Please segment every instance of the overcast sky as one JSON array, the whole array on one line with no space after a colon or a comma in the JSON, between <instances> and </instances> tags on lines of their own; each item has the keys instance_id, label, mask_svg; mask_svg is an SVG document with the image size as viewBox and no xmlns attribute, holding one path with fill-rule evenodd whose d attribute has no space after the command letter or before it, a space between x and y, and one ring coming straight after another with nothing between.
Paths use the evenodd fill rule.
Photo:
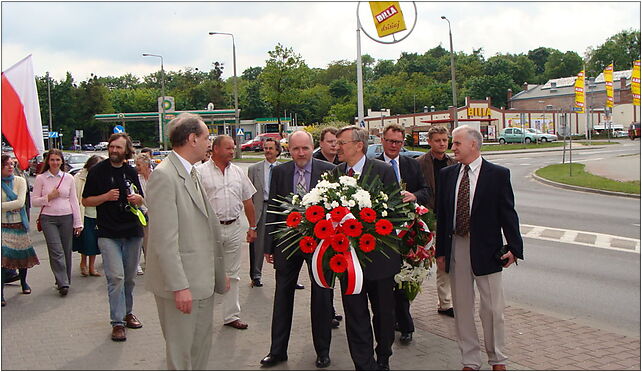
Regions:
<instances>
[{"instance_id":1,"label":"overcast sky","mask_svg":"<svg viewBox=\"0 0 642 372\"><path fill-rule=\"evenodd\" d=\"M140 56L144 53L163 54L166 71L192 67L209 70L213 61L225 63L224 79L232 75L232 45L229 36L208 36L209 31L229 32L235 35L239 76L247 67L264 66L267 54L279 42L300 54L309 66L323 68L333 61L356 59L356 44L357 2L38 2L2 2L2 67L3 71L27 55L33 53L34 71L39 76L49 70L54 78L61 80L69 70L77 81L85 80L92 73L102 76L118 76L129 72L141 76L159 70L159 59ZM588 46L599 46L609 37L625 29L640 29L640 2L417 2L417 23L415 29L405 40L393 45L381 45L362 35L362 53L371 55L376 59L397 59L403 51L421 53L440 44L448 50L448 23L440 18L443 14L451 21L455 51L470 52L481 47L486 58L499 53L524 53L541 46L556 48L563 52L572 50L583 56ZM360 18L366 32L375 34L368 2L360 5ZM412 3L401 3L409 29L415 19Z\"/></svg>"}]
</instances>

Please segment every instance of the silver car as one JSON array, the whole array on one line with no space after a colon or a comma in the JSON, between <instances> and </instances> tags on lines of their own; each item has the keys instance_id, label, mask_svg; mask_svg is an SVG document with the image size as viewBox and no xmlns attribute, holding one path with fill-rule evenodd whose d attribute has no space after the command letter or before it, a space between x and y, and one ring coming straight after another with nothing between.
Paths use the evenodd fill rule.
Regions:
<instances>
[{"instance_id":1,"label":"silver car","mask_svg":"<svg viewBox=\"0 0 642 372\"><path fill-rule=\"evenodd\" d=\"M552 142L557 140L558 138L556 135L552 134L545 133L537 129L533 128L526 128L526 131L536 136L537 140L537 142Z\"/></svg>"}]
</instances>

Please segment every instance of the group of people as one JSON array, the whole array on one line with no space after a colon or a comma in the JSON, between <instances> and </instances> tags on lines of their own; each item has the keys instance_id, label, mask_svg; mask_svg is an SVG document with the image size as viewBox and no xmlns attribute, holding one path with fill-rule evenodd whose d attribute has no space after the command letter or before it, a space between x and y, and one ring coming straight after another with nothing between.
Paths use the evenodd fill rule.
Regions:
<instances>
[{"instance_id":1,"label":"group of people","mask_svg":"<svg viewBox=\"0 0 642 372\"><path fill-rule=\"evenodd\" d=\"M126 162L136 154L128 136L121 133L109 137L109 159L96 159L76 176L76 182L60 170L64 161L57 149L49 151L43 172L36 179L32 205L42 207L40 219L47 243L51 265L61 296L67 293L70 284L72 235L80 237L81 272L99 276L94 267L95 254L101 253L107 282L113 341L125 341L127 328L139 328L143 325L133 313L133 289L142 250L145 254L145 285L154 295L166 348L168 369L206 369L212 342L214 293L222 295L223 325L242 330L249 327L240 317L239 291L242 241L250 243L250 278L252 287L262 287L263 259L275 269L275 287L269 352L259 363L268 368L286 360L299 272L306 261L311 284L311 327L317 369L330 366L331 329L337 327L342 317L335 312L333 289L319 287L312 277L310 257L298 252L287 258L277 246L280 242L270 233L284 216L267 212L278 208L275 201L296 191L307 192L316 186L324 172L335 170L349 176L373 173L386 184L401 184L403 201L425 205L437 214L437 234L436 238L438 313L454 318L464 370L481 368L480 344L474 322L475 282L480 293L480 310L486 351L493 370L505 370L507 358L504 353L502 269L523 258L523 247L508 170L481 159L482 136L477 129L462 125L452 131L454 157L447 155L449 136L448 129L436 126L429 130L430 151L416 160L399 155L406 135L403 126L388 125L381 136L384 152L376 159L367 159L368 132L356 126L323 129L316 154L311 133L296 130L288 139L291 161L279 163L280 143L270 139L264 143L265 160L252 165L246 174L232 162L235 140L223 134L210 141L208 128L198 115L183 113L170 122L169 138L173 151L153 169L147 154L136 157L136 170ZM414 330L409 301L393 280L401 268L402 256L388 246L365 266L362 292L342 297L349 350L356 370L388 370L396 329L401 333L400 343L410 344ZM24 213L23 181L11 175L13 168L2 159L2 267L19 269L24 292L30 290L26 284L26 269L39 263L27 234L29 223ZM249 223L248 231L241 231L241 213ZM496 252L503 247L502 232L508 243L499 260Z\"/></svg>"}]
</instances>

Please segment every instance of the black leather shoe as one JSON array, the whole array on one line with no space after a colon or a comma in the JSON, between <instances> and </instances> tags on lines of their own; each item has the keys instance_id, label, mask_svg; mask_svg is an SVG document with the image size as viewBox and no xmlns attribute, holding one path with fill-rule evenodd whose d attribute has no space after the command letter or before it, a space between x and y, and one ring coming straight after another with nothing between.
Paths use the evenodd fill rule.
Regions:
<instances>
[{"instance_id":1,"label":"black leather shoe","mask_svg":"<svg viewBox=\"0 0 642 372\"><path fill-rule=\"evenodd\" d=\"M331 318L331 327L334 329L339 328L340 324L341 323L337 320L333 318L332 320Z\"/></svg>"},{"instance_id":2,"label":"black leather shoe","mask_svg":"<svg viewBox=\"0 0 642 372\"><path fill-rule=\"evenodd\" d=\"M269 353L269 354L260 361L261 366L269 367L273 366L288 359L287 356L280 356Z\"/></svg>"},{"instance_id":3,"label":"black leather shoe","mask_svg":"<svg viewBox=\"0 0 642 372\"><path fill-rule=\"evenodd\" d=\"M58 290L60 295L62 296L66 296L68 293L69 287L65 286L64 287L60 287Z\"/></svg>"},{"instance_id":4,"label":"black leather shoe","mask_svg":"<svg viewBox=\"0 0 642 372\"><path fill-rule=\"evenodd\" d=\"M330 366L331 362L329 356L317 356L316 360L315 365L317 368L326 368Z\"/></svg>"},{"instance_id":5,"label":"black leather shoe","mask_svg":"<svg viewBox=\"0 0 642 372\"><path fill-rule=\"evenodd\" d=\"M305 288L304 285L298 283L295 285L295 289L303 289Z\"/></svg>"},{"instance_id":6,"label":"black leather shoe","mask_svg":"<svg viewBox=\"0 0 642 372\"><path fill-rule=\"evenodd\" d=\"M412 340L412 332L403 332L400 337L400 342L405 345L409 344Z\"/></svg>"},{"instance_id":7,"label":"black leather shoe","mask_svg":"<svg viewBox=\"0 0 642 372\"><path fill-rule=\"evenodd\" d=\"M377 370L386 371L390 370L389 363L387 360L385 361L377 361Z\"/></svg>"},{"instance_id":8,"label":"black leather shoe","mask_svg":"<svg viewBox=\"0 0 642 372\"><path fill-rule=\"evenodd\" d=\"M442 315L444 315L455 318L454 311L454 310L451 306L451 308L444 310L438 309L438 313Z\"/></svg>"},{"instance_id":9,"label":"black leather shoe","mask_svg":"<svg viewBox=\"0 0 642 372\"><path fill-rule=\"evenodd\" d=\"M263 285L260 278L257 278L252 280L252 287L262 287Z\"/></svg>"}]
</instances>

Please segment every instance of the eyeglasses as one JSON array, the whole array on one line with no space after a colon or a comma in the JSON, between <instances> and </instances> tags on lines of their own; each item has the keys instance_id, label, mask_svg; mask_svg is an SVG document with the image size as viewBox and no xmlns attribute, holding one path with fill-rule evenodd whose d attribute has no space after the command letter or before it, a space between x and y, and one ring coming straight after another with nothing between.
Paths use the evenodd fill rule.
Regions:
<instances>
[{"instance_id":1,"label":"eyeglasses","mask_svg":"<svg viewBox=\"0 0 642 372\"><path fill-rule=\"evenodd\" d=\"M384 138L385 141L392 145L402 145L404 141L400 140L396 140L388 139Z\"/></svg>"},{"instance_id":2,"label":"eyeglasses","mask_svg":"<svg viewBox=\"0 0 642 372\"><path fill-rule=\"evenodd\" d=\"M343 141L339 140L335 143L337 143L337 145L342 146L348 143L358 142L360 142L355 140L347 141Z\"/></svg>"}]
</instances>

